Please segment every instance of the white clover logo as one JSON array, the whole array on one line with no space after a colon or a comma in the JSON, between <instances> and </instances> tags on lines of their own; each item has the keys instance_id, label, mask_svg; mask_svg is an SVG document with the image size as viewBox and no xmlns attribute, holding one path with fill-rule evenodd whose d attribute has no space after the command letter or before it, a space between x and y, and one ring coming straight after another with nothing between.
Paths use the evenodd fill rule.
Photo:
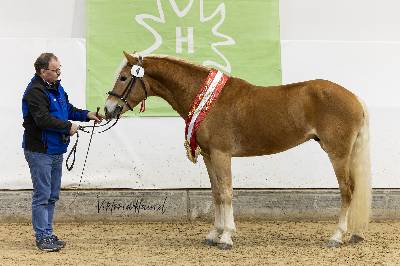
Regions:
<instances>
[{"instance_id":1,"label":"white clover logo","mask_svg":"<svg viewBox=\"0 0 400 266\"><path fill-rule=\"evenodd\" d=\"M234 45L235 41L231 37L221 33L219 30L225 19L226 13L225 4L221 2L210 16L206 16L204 13L204 0L199 0L199 13L199 21L201 25L211 22L219 17L219 20L213 25L209 31L213 36L222 40L208 44L213 52L223 61L223 65L213 60L204 60L202 63L203 65L215 67L228 73L231 73L231 64L224 54L217 48L221 46ZM149 24L155 24L153 23L168 25L168 20L166 17L161 0L157 0L158 17L150 14L140 14L135 16L135 20L152 34L154 38L154 44L139 53L143 55L147 55L158 49L163 43L163 38L160 32L166 32L161 29L158 31ZM195 53L195 34L197 33L195 25L186 26L186 33L184 33L182 25L173 25L175 28L175 50L177 54L181 54L183 51L183 44L187 45L187 51L189 55ZM182 9L179 8L175 0L169 0L170 7L172 8L174 14L179 18L183 18L190 15L193 16L189 11L194 9L192 7L195 0L189 0L186 6Z\"/></svg>"}]
</instances>

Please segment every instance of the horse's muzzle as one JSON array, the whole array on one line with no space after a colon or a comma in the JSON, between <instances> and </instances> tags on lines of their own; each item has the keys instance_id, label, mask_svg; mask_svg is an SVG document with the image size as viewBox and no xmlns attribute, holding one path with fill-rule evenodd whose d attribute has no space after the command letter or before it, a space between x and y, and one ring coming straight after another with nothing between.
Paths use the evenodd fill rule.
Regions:
<instances>
[{"instance_id":1,"label":"horse's muzzle","mask_svg":"<svg viewBox=\"0 0 400 266\"><path fill-rule=\"evenodd\" d=\"M104 111L106 119L109 120L115 118L120 115L121 111L122 111L123 107L119 105L118 105L110 112L107 107L108 106L104 107Z\"/></svg>"}]
</instances>

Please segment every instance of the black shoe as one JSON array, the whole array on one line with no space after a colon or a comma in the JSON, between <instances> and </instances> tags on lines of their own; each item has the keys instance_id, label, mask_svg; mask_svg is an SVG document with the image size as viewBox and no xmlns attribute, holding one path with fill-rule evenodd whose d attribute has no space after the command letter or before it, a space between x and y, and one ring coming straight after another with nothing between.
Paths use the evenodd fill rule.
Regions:
<instances>
[{"instance_id":1,"label":"black shoe","mask_svg":"<svg viewBox=\"0 0 400 266\"><path fill-rule=\"evenodd\" d=\"M36 245L39 250L50 252L59 251L60 249L59 245L57 245L49 235L38 240L36 240Z\"/></svg>"},{"instance_id":2,"label":"black shoe","mask_svg":"<svg viewBox=\"0 0 400 266\"><path fill-rule=\"evenodd\" d=\"M57 245L61 248L64 248L66 244L65 241L58 239L59 238L55 235L51 235L50 237L56 245Z\"/></svg>"}]
</instances>

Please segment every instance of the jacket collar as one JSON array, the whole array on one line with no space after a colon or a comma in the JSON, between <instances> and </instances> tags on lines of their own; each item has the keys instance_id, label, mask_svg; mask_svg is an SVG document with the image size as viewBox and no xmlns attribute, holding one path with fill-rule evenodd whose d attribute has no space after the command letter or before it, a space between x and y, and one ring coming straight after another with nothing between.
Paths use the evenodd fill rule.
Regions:
<instances>
[{"instance_id":1,"label":"jacket collar","mask_svg":"<svg viewBox=\"0 0 400 266\"><path fill-rule=\"evenodd\" d=\"M49 83L43 79L37 74L35 72L35 76L34 77L37 81L48 89L50 89L54 90L58 89L61 80L58 80L53 83Z\"/></svg>"}]
</instances>

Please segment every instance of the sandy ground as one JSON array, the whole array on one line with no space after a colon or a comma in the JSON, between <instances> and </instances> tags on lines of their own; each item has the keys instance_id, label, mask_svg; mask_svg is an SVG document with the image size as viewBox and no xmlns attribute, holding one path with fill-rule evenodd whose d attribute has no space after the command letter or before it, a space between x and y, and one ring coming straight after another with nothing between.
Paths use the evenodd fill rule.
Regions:
<instances>
[{"instance_id":1,"label":"sandy ground","mask_svg":"<svg viewBox=\"0 0 400 266\"><path fill-rule=\"evenodd\" d=\"M45 253L37 250L33 241L32 229L30 224L0 224L0 265L184 265L333 265L400 265L400 222L388 222L372 223L365 242L361 244L353 245L346 244L339 248L326 248L325 243L334 229L334 222L277 222L255 221L237 221L237 227L238 231L234 238L234 248L229 251L221 251L216 248L203 245L202 241L209 229L210 223L197 221L188 223L161 223L103 224L56 224L55 229L59 237L67 241L67 246L59 252Z\"/></svg>"}]
</instances>

